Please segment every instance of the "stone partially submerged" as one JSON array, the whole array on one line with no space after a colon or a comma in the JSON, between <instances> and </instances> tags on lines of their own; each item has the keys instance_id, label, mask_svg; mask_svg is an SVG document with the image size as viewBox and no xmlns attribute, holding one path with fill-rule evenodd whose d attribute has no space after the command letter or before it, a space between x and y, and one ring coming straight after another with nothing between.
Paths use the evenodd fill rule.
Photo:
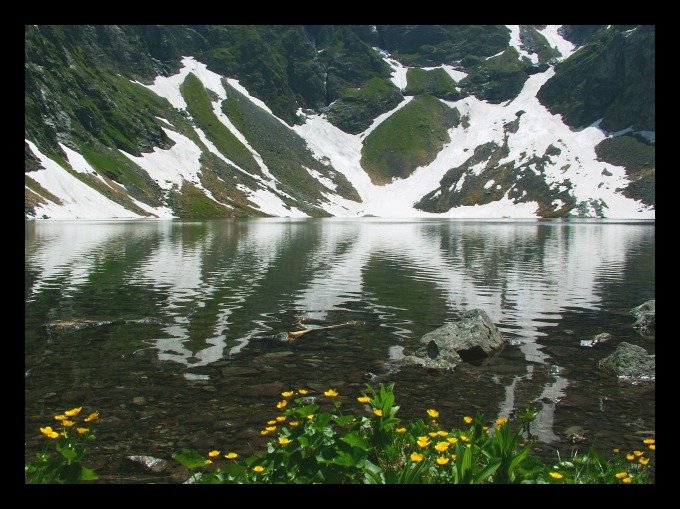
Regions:
<instances>
[{"instance_id":1,"label":"stone partially submerged","mask_svg":"<svg viewBox=\"0 0 680 509\"><path fill-rule=\"evenodd\" d=\"M403 363L438 369L453 369L464 362L469 362L475 364L484 364L500 353L506 343L503 337L484 310L476 309L465 313L458 319L422 336L416 350L411 354L405 353Z\"/></svg>"},{"instance_id":2,"label":"stone partially submerged","mask_svg":"<svg viewBox=\"0 0 680 509\"><path fill-rule=\"evenodd\" d=\"M655 334L655 300L650 300L631 310L631 313L638 319L632 326L642 334L647 336Z\"/></svg>"},{"instance_id":3,"label":"stone partially submerged","mask_svg":"<svg viewBox=\"0 0 680 509\"><path fill-rule=\"evenodd\" d=\"M607 357L599 361L598 365L606 372L616 375L619 379L634 381L655 381L655 355L649 355L645 349L639 346L625 342L621 342L617 347L614 353Z\"/></svg>"}]
</instances>

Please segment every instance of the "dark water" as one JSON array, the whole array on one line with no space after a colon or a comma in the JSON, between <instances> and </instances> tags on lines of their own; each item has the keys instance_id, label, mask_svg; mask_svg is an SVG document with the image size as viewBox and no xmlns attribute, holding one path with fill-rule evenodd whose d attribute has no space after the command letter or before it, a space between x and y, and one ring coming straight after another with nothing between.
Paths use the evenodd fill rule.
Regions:
<instances>
[{"instance_id":1,"label":"dark water","mask_svg":"<svg viewBox=\"0 0 680 509\"><path fill-rule=\"evenodd\" d=\"M76 406L101 411L96 440L88 458L106 482L145 482L125 457L145 454L167 459L180 448L233 450L244 455L262 451L261 429L275 414L281 391L304 387L313 393L335 387L347 412L360 412L356 399L368 383L394 382L400 418L424 418L426 408L438 408L442 427L462 426L462 417L480 411L490 419L510 415L534 402L541 410L531 429L539 438L536 451L550 459L576 448L639 448L640 437L655 429L655 382L623 382L597 369L597 362L612 353L621 341L638 344L654 355L655 341L636 332L631 309L655 297L655 222L572 220L457 221L363 219L270 219L202 221L55 221L26 223L25 264L25 446L27 462L45 445L38 428L53 423L53 415ZM494 362L484 366L462 365L454 371L436 372L398 365L405 347L415 346L421 336L475 307L485 310L509 342ZM309 333L290 346L286 332L300 330L299 322L314 327L357 321L355 325ZM589 341L606 331L613 339L593 346ZM155 482L173 482L158 475Z\"/></svg>"}]
</instances>

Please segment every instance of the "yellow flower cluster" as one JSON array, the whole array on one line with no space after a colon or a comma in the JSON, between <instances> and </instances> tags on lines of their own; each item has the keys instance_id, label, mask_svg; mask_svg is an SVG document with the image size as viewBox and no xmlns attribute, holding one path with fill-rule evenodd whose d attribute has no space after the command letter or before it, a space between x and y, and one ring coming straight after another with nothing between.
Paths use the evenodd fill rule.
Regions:
<instances>
[{"instance_id":1,"label":"yellow flower cluster","mask_svg":"<svg viewBox=\"0 0 680 509\"><path fill-rule=\"evenodd\" d=\"M40 430L47 438L55 439L61 436L67 437L67 428L74 427L77 421L70 419L77 416L81 411L83 407L77 407L66 411L62 414L58 414L54 416L54 419L60 422L64 429L59 432L53 429L51 426L41 427ZM99 412L95 411L83 420L85 422L92 422L99 418ZM85 434L89 432L91 428L81 427L76 427L76 431L80 434Z\"/></svg>"}]
</instances>

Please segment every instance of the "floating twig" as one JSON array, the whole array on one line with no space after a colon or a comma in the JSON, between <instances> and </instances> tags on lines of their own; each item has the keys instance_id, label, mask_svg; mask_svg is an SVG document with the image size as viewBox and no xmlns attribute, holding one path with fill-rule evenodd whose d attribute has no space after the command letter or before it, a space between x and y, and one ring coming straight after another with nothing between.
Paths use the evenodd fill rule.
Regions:
<instances>
[{"instance_id":1,"label":"floating twig","mask_svg":"<svg viewBox=\"0 0 680 509\"><path fill-rule=\"evenodd\" d=\"M334 329L349 326L359 325L364 322L353 321L327 326L308 328L298 331L288 332L288 340L291 345L297 338L305 334L310 332L323 330Z\"/></svg>"}]
</instances>

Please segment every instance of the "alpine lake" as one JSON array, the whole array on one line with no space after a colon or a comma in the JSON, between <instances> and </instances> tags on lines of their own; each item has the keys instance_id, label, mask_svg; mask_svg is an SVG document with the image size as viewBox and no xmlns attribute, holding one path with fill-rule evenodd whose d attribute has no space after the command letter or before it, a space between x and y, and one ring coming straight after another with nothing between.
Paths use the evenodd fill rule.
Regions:
<instances>
[{"instance_id":1,"label":"alpine lake","mask_svg":"<svg viewBox=\"0 0 680 509\"><path fill-rule=\"evenodd\" d=\"M602 450L640 448L641 439L655 430L655 380L621 380L597 367L622 341L638 345L655 355L655 339L636 330L631 309L655 298L655 222L585 219L521 220L281 218L276 219L51 221L25 221L25 461L30 462L47 444L40 427L55 424L54 415L75 407L100 414L96 435L84 463L100 475L99 483L180 483L171 454L181 449L233 451L244 457L262 451L268 439L259 432L275 414L283 391L307 389L311 398L323 398L324 390L335 389L344 412L365 412L356 398L383 383L394 383L398 416L404 420L424 418L428 408L438 409L442 428L462 427L464 418L480 412L491 422L502 416L516 422L515 413L532 405L539 410L530 430L537 438L534 451L549 462L592 446ZM482 366L465 363L453 370L434 370L400 363L406 352L417 347L422 336L474 308L485 311L508 342L500 353ZM155 471L134 460L141 457L162 459ZM329 328L304 334L291 343L288 333L321 326ZM608 332L607 342L595 339Z\"/></svg>"}]
</instances>

